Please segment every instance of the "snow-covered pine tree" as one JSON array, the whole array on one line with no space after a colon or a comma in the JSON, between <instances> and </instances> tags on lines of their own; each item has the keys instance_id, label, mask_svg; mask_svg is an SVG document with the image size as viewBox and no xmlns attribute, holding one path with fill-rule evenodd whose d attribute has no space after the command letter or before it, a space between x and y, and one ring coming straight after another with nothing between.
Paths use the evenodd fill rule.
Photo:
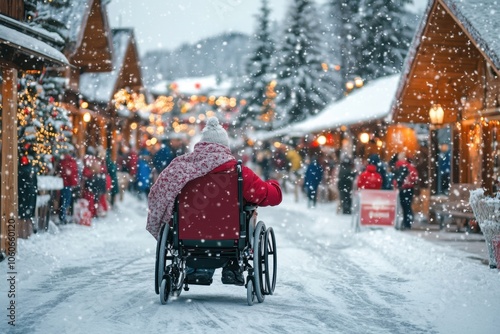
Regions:
<instances>
[{"instance_id":1,"label":"snow-covered pine tree","mask_svg":"<svg viewBox=\"0 0 500 334\"><path fill-rule=\"evenodd\" d=\"M269 0L263 0L257 18L257 27L252 39L252 51L246 62L245 71L246 73L243 84L241 98L246 100L246 105L242 108L239 118L239 122L251 124L257 128L262 127L262 117L272 116L274 109L273 103L270 102L266 92L273 79L273 72L271 67L272 57L275 51L275 43L271 36L270 29L270 22L269 17L270 15Z\"/></svg>"},{"instance_id":2,"label":"snow-covered pine tree","mask_svg":"<svg viewBox=\"0 0 500 334\"><path fill-rule=\"evenodd\" d=\"M360 4L358 20L358 25L361 29L361 43L356 45L357 50L355 52L358 64L363 64L358 73L364 79L374 79L399 72L407 53L414 31L412 26L402 19L408 15L407 5L413 3L413 0L363 0Z\"/></svg>"},{"instance_id":3,"label":"snow-covered pine tree","mask_svg":"<svg viewBox=\"0 0 500 334\"><path fill-rule=\"evenodd\" d=\"M357 59L356 52L359 47L361 31L358 22L358 13L361 0L330 0L326 3L328 16L328 21L326 25L328 33L334 36L328 36L327 42L333 43L328 48L332 50L334 57L338 60L342 89L343 91L343 84L359 75L359 69L360 65Z\"/></svg>"},{"instance_id":4,"label":"snow-covered pine tree","mask_svg":"<svg viewBox=\"0 0 500 334\"><path fill-rule=\"evenodd\" d=\"M37 13L37 0L25 0L24 2L25 16L25 20L28 22L32 22L35 17L36 17Z\"/></svg>"},{"instance_id":5,"label":"snow-covered pine tree","mask_svg":"<svg viewBox=\"0 0 500 334\"><path fill-rule=\"evenodd\" d=\"M293 0L288 10L284 24L284 32L282 37L276 64L277 81L276 116L273 122L273 127L281 127L287 124L304 120L307 116L316 114L325 106L331 96L331 87L325 78L328 74L324 69L326 59L322 37L322 30L319 23L315 2L311 0Z\"/></svg>"},{"instance_id":6,"label":"snow-covered pine tree","mask_svg":"<svg viewBox=\"0 0 500 334\"><path fill-rule=\"evenodd\" d=\"M36 1L36 11L32 19L32 24L39 26L49 31L59 33L64 39L64 34L60 33L64 30L67 30L65 19L65 15L58 15L66 8L68 8L72 5L70 0L43 0L39 1ZM31 4L35 1L31 0L27 0Z\"/></svg>"}]
</instances>

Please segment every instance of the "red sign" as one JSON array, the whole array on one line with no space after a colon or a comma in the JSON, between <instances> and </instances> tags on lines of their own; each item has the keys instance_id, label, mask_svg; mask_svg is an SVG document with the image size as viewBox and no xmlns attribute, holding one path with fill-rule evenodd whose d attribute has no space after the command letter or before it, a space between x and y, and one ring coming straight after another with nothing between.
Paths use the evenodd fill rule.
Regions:
<instances>
[{"instance_id":1,"label":"red sign","mask_svg":"<svg viewBox=\"0 0 500 334\"><path fill-rule=\"evenodd\" d=\"M360 214L359 218L360 225L395 226L398 204L398 191L386 190L360 190L358 194L359 198L359 202Z\"/></svg>"}]
</instances>

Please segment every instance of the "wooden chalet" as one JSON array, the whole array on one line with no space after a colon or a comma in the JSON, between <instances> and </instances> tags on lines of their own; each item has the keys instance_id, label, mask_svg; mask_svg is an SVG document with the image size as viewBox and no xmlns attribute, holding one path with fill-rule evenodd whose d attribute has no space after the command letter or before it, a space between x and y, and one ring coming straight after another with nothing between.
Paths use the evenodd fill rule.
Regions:
<instances>
[{"instance_id":1,"label":"wooden chalet","mask_svg":"<svg viewBox=\"0 0 500 334\"><path fill-rule=\"evenodd\" d=\"M138 52L133 30L128 28L121 29L113 29L111 33L113 45L112 64L112 70L108 72L96 73L83 73L80 78L80 90L84 99L93 110L98 110L100 115L104 115L107 121L106 128L107 147L112 148L113 158L117 155L118 146L122 140L126 145L137 147L138 125L142 122L149 122L147 115L139 116L142 112L139 108L145 106L146 102L143 93L143 85ZM87 142L93 144L94 134L90 130L87 134Z\"/></svg>"},{"instance_id":2,"label":"wooden chalet","mask_svg":"<svg viewBox=\"0 0 500 334\"><path fill-rule=\"evenodd\" d=\"M500 38L500 19L498 1L492 0L431 0L426 8L422 22L411 46L398 88L393 106L393 120L397 123L431 123L430 114L431 107L441 107L443 119L430 126L430 153L428 162L431 180L430 187L431 195L436 193L436 162L437 147L434 130L446 127L451 130L452 154L452 171L451 176L452 190L454 185L466 184L475 187L484 187L490 193L497 190L500 174ZM468 200L468 194L464 194L462 200Z\"/></svg>"},{"instance_id":3,"label":"wooden chalet","mask_svg":"<svg viewBox=\"0 0 500 334\"><path fill-rule=\"evenodd\" d=\"M18 217L18 183L17 179L18 171L17 96L18 77L22 72L31 71L41 71L48 66L54 66L67 68L68 60L56 47L60 47L61 40L45 34L24 24L25 18L24 1L2 1L0 5L0 43L1 97L1 124L0 203L1 216L0 221L0 260L16 252L17 243L16 238L12 238L13 233L17 236L20 229Z\"/></svg>"},{"instance_id":4,"label":"wooden chalet","mask_svg":"<svg viewBox=\"0 0 500 334\"><path fill-rule=\"evenodd\" d=\"M73 143L77 149L79 157L83 157L87 144L86 137L89 127L84 119L85 114L92 116L93 138L94 143L106 145L106 115L100 114L98 110L89 109L88 104L82 97L80 86L80 76L88 72L96 73L112 71L112 43L106 8L106 0L70 0L71 5L66 8L56 10L50 15L61 17L67 22L73 22L57 33L65 39L63 51L72 66L68 69L54 68L50 74L67 78L69 83L64 98L63 107L71 112L73 121Z\"/></svg>"}]
</instances>

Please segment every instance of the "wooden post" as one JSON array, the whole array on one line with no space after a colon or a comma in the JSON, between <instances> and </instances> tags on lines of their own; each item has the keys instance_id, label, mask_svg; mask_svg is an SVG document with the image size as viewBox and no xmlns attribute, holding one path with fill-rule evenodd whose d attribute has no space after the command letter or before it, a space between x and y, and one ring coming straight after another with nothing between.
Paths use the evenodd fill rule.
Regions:
<instances>
[{"instance_id":1,"label":"wooden post","mask_svg":"<svg viewBox=\"0 0 500 334\"><path fill-rule=\"evenodd\" d=\"M1 216L0 233L0 248L9 255L12 251L16 252L17 246L18 218L18 156L17 145L18 141L17 124L17 69L2 62L1 66L3 82L2 87L2 103L3 107L2 116L2 138L1 163L0 170L1 174L0 197Z\"/></svg>"}]
</instances>

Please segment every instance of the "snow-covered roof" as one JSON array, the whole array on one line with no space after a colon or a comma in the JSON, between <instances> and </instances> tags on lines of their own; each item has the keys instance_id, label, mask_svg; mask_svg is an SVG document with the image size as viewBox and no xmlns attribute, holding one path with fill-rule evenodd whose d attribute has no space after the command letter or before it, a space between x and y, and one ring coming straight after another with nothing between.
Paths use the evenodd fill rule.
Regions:
<instances>
[{"instance_id":1,"label":"snow-covered roof","mask_svg":"<svg viewBox=\"0 0 500 334\"><path fill-rule=\"evenodd\" d=\"M478 48L484 52L490 59L498 71L500 71L500 2L496 0L442 0L454 15L461 23L477 44Z\"/></svg>"},{"instance_id":2,"label":"snow-covered roof","mask_svg":"<svg viewBox=\"0 0 500 334\"><path fill-rule=\"evenodd\" d=\"M61 52L44 42L21 32L2 25L0 25L0 43L17 49L24 50L24 52L46 60L55 62L62 65L68 65L69 63L65 56Z\"/></svg>"},{"instance_id":3,"label":"snow-covered roof","mask_svg":"<svg viewBox=\"0 0 500 334\"><path fill-rule=\"evenodd\" d=\"M168 92L168 87L175 83L177 93L191 95L205 95L209 94L218 96L227 95L232 85L229 80L218 81L216 74L204 77L196 77L180 78L173 81L162 81L155 85L150 89L151 93L158 95L166 95Z\"/></svg>"},{"instance_id":4,"label":"snow-covered roof","mask_svg":"<svg viewBox=\"0 0 500 334\"><path fill-rule=\"evenodd\" d=\"M411 70L412 65L422 41L422 37L430 15L435 2L440 1L445 5L462 24L478 47L489 57L491 62L500 73L500 39L497 37L500 36L500 4L498 0L430 0L424 12L419 26L416 31L405 61L402 71L401 79L396 92L395 97L400 96L406 82L406 78ZM394 105L398 101L394 100Z\"/></svg>"},{"instance_id":5,"label":"snow-covered roof","mask_svg":"<svg viewBox=\"0 0 500 334\"><path fill-rule=\"evenodd\" d=\"M294 131L314 132L334 128L339 126L357 124L385 118L390 112L391 103L394 96L400 75L397 74L375 80L369 83L364 87L353 92L345 98L330 104L319 114L293 126Z\"/></svg>"},{"instance_id":6,"label":"snow-covered roof","mask_svg":"<svg viewBox=\"0 0 500 334\"><path fill-rule=\"evenodd\" d=\"M330 104L317 115L279 130L263 133L256 133L250 136L253 140L262 140L287 134L290 135L302 135L332 129L344 125L353 125L383 119L390 115L392 101L394 97L400 76L401 75L397 74L381 78L368 83L364 87L353 92L346 97Z\"/></svg>"},{"instance_id":7,"label":"snow-covered roof","mask_svg":"<svg viewBox=\"0 0 500 334\"><path fill-rule=\"evenodd\" d=\"M125 57L127 49L130 44L133 37L133 29L112 29L113 51L112 57L113 59L113 70L110 72L92 73L92 72L82 74L80 77L80 91L88 101L102 103L106 103L110 102L115 91L116 84L124 64Z\"/></svg>"}]
</instances>

